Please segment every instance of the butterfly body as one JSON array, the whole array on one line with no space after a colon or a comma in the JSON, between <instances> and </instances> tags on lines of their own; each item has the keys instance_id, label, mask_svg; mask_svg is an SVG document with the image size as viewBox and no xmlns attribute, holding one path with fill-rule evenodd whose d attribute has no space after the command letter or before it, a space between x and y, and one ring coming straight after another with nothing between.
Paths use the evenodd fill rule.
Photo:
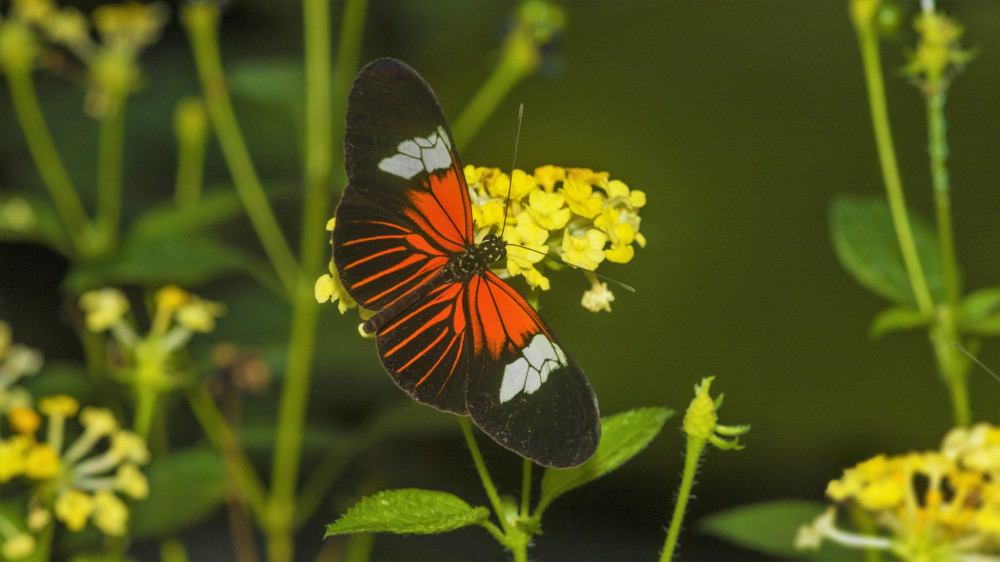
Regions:
<instances>
[{"instance_id":1,"label":"butterfly body","mask_svg":"<svg viewBox=\"0 0 1000 562\"><path fill-rule=\"evenodd\" d=\"M334 261L346 290L361 306L378 312L362 325L365 332L375 334L379 358L396 383L415 399L442 410L466 416L498 443L543 465L561 467L576 466L591 456L600 437L600 420L595 396L582 371L530 305L488 267L506 256L506 242L490 232L478 244L474 242L469 193L443 112L430 88L412 68L390 58L372 62L358 76L349 98L344 156L349 182L338 209L333 233Z\"/></svg>"}]
</instances>

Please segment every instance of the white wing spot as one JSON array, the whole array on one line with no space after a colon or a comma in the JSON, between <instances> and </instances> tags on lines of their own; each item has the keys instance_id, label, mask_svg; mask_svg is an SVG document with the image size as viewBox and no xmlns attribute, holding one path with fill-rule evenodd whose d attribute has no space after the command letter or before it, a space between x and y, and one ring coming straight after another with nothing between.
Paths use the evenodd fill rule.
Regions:
<instances>
[{"instance_id":1,"label":"white wing spot","mask_svg":"<svg viewBox=\"0 0 1000 562\"><path fill-rule=\"evenodd\" d=\"M544 335L540 333L535 335L530 344L521 350L521 356L506 366L502 378L499 399L500 403L504 403L510 400L522 391L528 394L532 394L540 388L547 380L548 376L552 371L568 365L568 361L562 349Z\"/></svg>"},{"instance_id":2,"label":"white wing spot","mask_svg":"<svg viewBox=\"0 0 1000 562\"><path fill-rule=\"evenodd\" d=\"M427 138L417 137L403 141L397 147L398 153L379 162L378 169L405 179L410 179L421 171L431 172L442 169L449 169L452 165L452 160L450 152L451 146L447 134L440 125L436 132L432 132Z\"/></svg>"}]
</instances>

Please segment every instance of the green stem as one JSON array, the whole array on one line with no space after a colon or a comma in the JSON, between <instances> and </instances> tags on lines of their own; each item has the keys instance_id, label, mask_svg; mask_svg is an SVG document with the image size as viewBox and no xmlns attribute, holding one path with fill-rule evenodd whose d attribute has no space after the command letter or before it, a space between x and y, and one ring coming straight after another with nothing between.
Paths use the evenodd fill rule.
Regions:
<instances>
[{"instance_id":1,"label":"green stem","mask_svg":"<svg viewBox=\"0 0 1000 562\"><path fill-rule=\"evenodd\" d=\"M501 101L518 82L537 68L539 58L531 39L522 32L515 31L504 46L504 53L493 73L483 84L452 126L453 137L459 148L465 146L480 129L485 121L495 110Z\"/></svg>"},{"instance_id":2,"label":"green stem","mask_svg":"<svg viewBox=\"0 0 1000 562\"><path fill-rule=\"evenodd\" d=\"M295 500L300 460L301 447L314 353L315 331L319 308L315 298L312 283L303 278L293 299L293 310L292 325L288 348L286 373L279 404L274 458L272 466L271 493L266 532L268 539L268 558L273 562L286 562L292 560L294 550L292 538L296 511Z\"/></svg>"},{"instance_id":3,"label":"green stem","mask_svg":"<svg viewBox=\"0 0 1000 562\"><path fill-rule=\"evenodd\" d=\"M120 225L122 201L122 176L126 95L113 95L108 104L108 112L101 118L98 140L97 184L97 208L95 220L95 226L98 233L101 253L110 252L117 244Z\"/></svg>"},{"instance_id":4,"label":"green stem","mask_svg":"<svg viewBox=\"0 0 1000 562\"><path fill-rule=\"evenodd\" d=\"M200 200L204 179L205 152L208 134L191 134L179 125L177 134L178 144L178 158L175 185L175 203L180 207L193 205ZM200 102L190 102L182 109L177 112L199 112L203 115L204 110Z\"/></svg>"},{"instance_id":5,"label":"green stem","mask_svg":"<svg viewBox=\"0 0 1000 562\"><path fill-rule=\"evenodd\" d=\"M182 20L189 36L208 111L209 117L236 188L259 239L265 251L288 294L292 295L296 293L300 274L298 264L279 226L251 160L225 86L225 80L218 45L218 28L219 8L217 4L205 2L185 5L182 14Z\"/></svg>"},{"instance_id":6,"label":"green stem","mask_svg":"<svg viewBox=\"0 0 1000 562\"><path fill-rule=\"evenodd\" d=\"M927 111L930 163L939 240L942 263L942 280L946 301L937 314L937 328L931 331L932 342L941 372L949 388L955 421L958 426L967 426L972 422L967 381L970 364L958 351L953 344L962 341L955 320L960 304L960 295L957 260L955 249L950 200L950 186L947 162L946 118L944 112L946 93L943 87L939 85L930 88L927 97Z\"/></svg>"},{"instance_id":7,"label":"green stem","mask_svg":"<svg viewBox=\"0 0 1000 562\"><path fill-rule=\"evenodd\" d=\"M156 408L158 393L155 389L147 385L136 387L136 407L133 424L133 431L145 440L148 440Z\"/></svg>"},{"instance_id":8,"label":"green stem","mask_svg":"<svg viewBox=\"0 0 1000 562\"><path fill-rule=\"evenodd\" d=\"M705 438L694 438L689 436L687 442L685 463L681 483L664 547L660 557L660 562L666 562L672 559L676 548L687 505L694 482L699 460L707 442Z\"/></svg>"},{"instance_id":9,"label":"green stem","mask_svg":"<svg viewBox=\"0 0 1000 562\"><path fill-rule=\"evenodd\" d=\"M304 23L306 70L306 202L303 215L302 252L302 275L294 294L292 328L288 350L288 363L278 411L277 430L278 439L275 445L267 533L269 559L273 562L291 561L294 552L292 537L296 520L296 496L302 439L313 360L318 309L313 290L313 280L306 277L317 274L323 263L326 235L323 226L329 214L330 185L331 181L333 122L341 123L350 81L356 67L365 13L365 1L349 0L344 8L338 68L345 76L336 85L334 109L330 110L330 31L329 27L330 7L328 0L304 0Z\"/></svg>"},{"instance_id":10,"label":"green stem","mask_svg":"<svg viewBox=\"0 0 1000 562\"><path fill-rule=\"evenodd\" d=\"M499 496L486 467L480 450L476 442L471 425L468 418L464 416L458 417L463 434L468 446L478 473L491 504L496 514L505 534L509 536L512 528L506 520Z\"/></svg>"},{"instance_id":11,"label":"green stem","mask_svg":"<svg viewBox=\"0 0 1000 562\"><path fill-rule=\"evenodd\" d=\"M16 115L36 167L50 195L68 234L69 243L78 252L85 251L91 230L87 215L52 139L40 108L30 72L5 68L6 74Z\"/></svg>"},{"instance_id":12,"label":"green stem","mask_svg":"<svg viewBox=\"0 0 1000 562\"><path fill-rule=\"evenodd\" d=\"M189 405L206 435L215 447L222 455L227 474L234 479L259 523L266 520L266 494L265 489L250 461L242 452L237 439L229 427L210 394L202 385L187 390L186 395Z\"/></svg>"},{"instance_id":13,"label":"green stem","mask_svg":"<svg viewBox=\"0 0 1000 562\"><path fill-rule=\"evenodd\" d=\"M859 41L868 91L870 108L877 148L889 205L902 255L917 305L922 312L930 314L933 308L933 302L923 272L910 225L889 123L877 34L874 28L873 16L868 13L866 18L855 13L854 21Z\"/></svg>"}]
</instances>

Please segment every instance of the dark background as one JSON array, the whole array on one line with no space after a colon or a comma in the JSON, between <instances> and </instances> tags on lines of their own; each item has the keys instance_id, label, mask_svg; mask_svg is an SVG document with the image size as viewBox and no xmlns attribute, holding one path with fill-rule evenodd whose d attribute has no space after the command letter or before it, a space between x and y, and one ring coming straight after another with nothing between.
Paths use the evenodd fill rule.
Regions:
<instances>
[{"instance_id":1,"label":"dark background","mask_svg":"<svg viewBox=\"0 0 1000 562\"><path fill-rule=\"evenodd\" d=\"M721 423L751 423L744 452L710 451L701 467L680 550L680 559L763 558L699 533L698 517L741 504L789 498L821 499L827 482L844 468L876 454L936 448L953 420L925 334L910 331L873 341L866 335L871 320L887 303L859 286L839 265L830 241L827 212L836 194L883 194L858 49L845 1L683 1L566 2L568 25L545 72L521 82L462 153L464 164L509 167L518 102L525 104L517 167L528 170L547 164L595 168L647 193L641 228L649 243L627 267L610 264L600 270L637 288L635 295L618 290L613 313L590 314L577 304L587 282L572 272L552 274L553 289L541 297L542 314L587 373L606 414L646 405L684 410L699 379L714 374L713 392L725 392ZM352 462L322 511L299 535L300 558L318 550L323 529L364 490L418 486L455 492L473 504L487 505L455 421L428 408L413 407L382 370L371 342L357 340L356 316L324 307L309 419L318 426L352 427L382 408L415 408L427 430L381 441ZM967 30L963 43L978 55L952 85L947 106L953 215L959 257L968 290L995 285L1000 277L997 179L1000 175L1000 1L940 2ZM537 560L653 559L659 553L680 475L683 445L678 414L644 453L618 471L557 501L548 512L531 557ZM513 3L372 1L370 5L361 62L390 55L410 63L431 83L452 120L491 72ZM163 39L143 56L146 87L129 101L125 218L171 196L175 155L171 116L178 98L198 93L190 53L175 18ZM0 245L0 317L14 326L15 340L41 349L49 361L76 360L82 353L61 312L64 259L38 246L4 243ZM890 116L909 206L932 218L923 98L898 72L915 40L910 21L919 7L907 1L899 37L882 42ZM228 70L258 59L301 60L301 19L297 2L234 1L224 16L222 40ZM194 347L225 340L258 347L281 368L289 309L246 277L231 277L193 290L231 307L216 331ZM243 97L237 107L261 176L268 185L300 185L300 156L293 110ZM93 188L96 124L81 114L83 91L60 78L39 75L40 94L54 135L85 198ZM479 528L436 537L378 537L373 560L502 560L507 555ZM3 87L0 92L0 187L43 193ZM187 534L194 559L231 556L222 516ZM979 370L971 381L975 421L1000 418L1000 384ZM519 489L520 460L480 438L502 494ZM273 421L273 395L247 402L247 418ZM206 176L218 188L230 181L213 142ZM259 244L243 220L224 234L259 254ZM297 234L298 199L277 204L290 237ZM177 442L199 438L180 410ZM979 353L986 365L1000 366L995 339ZM139 543L133 553L142 560L155 558L156 545Z\"/></svg>"}]
</instances>

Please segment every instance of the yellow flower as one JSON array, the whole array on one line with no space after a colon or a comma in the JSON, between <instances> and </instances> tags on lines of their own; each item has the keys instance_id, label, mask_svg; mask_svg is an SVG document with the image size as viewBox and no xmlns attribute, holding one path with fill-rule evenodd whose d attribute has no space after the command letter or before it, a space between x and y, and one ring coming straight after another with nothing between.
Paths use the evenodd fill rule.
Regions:
<instances>
[{"instance_id":1,"label":"yellow flower","mask_svg":"<svg viewBox=\"0 0 1000 562\"><path fill-rule=\"evenodd\" d=\"M11 409L8 413L8 418L13 429L19 433L27 435L33 435L37 430L41 423L41 419L37 412L30 408L21 406Z\"/></svg>"},{"instance_id":2,"label":"yellow flower","mask_svg":"<svg viewBox=\"0 0 1000 562\"><path fill-rule=\"evenodd\" d=\"M593 188L588 184L576 180L568 179L562 185L562 192L565 197L570 210L574 213L588 219L592 219L600 213L604 204L600 197L593 196Z\"/></svg>"},{"instance_id":3,"label":"yellow flower","mask_svg":"<svg viewBox=\"0 0 1000 562\"><path fill-rule=\"evenodd\" d=\"M188 303L191 298L190 293L175 285L167 285L158 290L154 297L155 303L157 308L169 311L176 311Z\"/></svg>"},{"instance_id":4,"label":"yellow flower","mask_svg":"<svg viewBox=\"0 0 1000 562\"><path fill-rule=\"evenodd\" d=\"M75 48L88 48L90 41L88 24L86 18L76 7L65 7L50 15L44 22L44 29L48 38L54 42L59 43Z\"/></svg>"},{"instance_id":5,"label":"yellow flower","mask_svg":"<svg viewBox=\"0 0 1000 562\"><path fill-rule=\"evenodd\" d=\"M594 172L593 170L586 168L567 168L567 179L591 185L596 185L601 186L605 185L609 177L609 172Z\"/></svg>"},{"instance_id":6,"label":"yellow flower","mask_svg":"<svg viewBox=\"0 0 1000 562\"><path fill-rule=\"evenodd\" d=\"M27 450L24 462L24 472L27 477L39 480L49 479L57 474L60 464L59 454L47 443L43 443L34 446Z\"/></svg>"},{"instance_id":7,"label":"yellow flower","mask_svg":"<svg viewBox=\"0 0 1000 562\"><path fill-rule=\"evenodd\" d=\"M566 178L566 171L564 168L551 165L547 165L535 169L533 174L535 181L547 191L552 192L558 182L563 182Z\"/></svg>"},{"instance_id":8,"label":"yellow flower","mask_svg":"<svg viewBox=\"0 0 1000 562\"><path fill-rule=\"evenodd\" d=\"M147 497L149 492L148 480L135 464L128 463L120 466L115 477L115 488L136 499L143 499Z\"/></svg>"},{"instance_id":9,"label":"yellow flower","mask_svg":"<svg viewBox=\"0 0 1000 562\"><path fill-rule=\"evenodd\" d=\"M16 0L13 2L15 15L22 20L35 23L41 23L52 15L56 10L56 4L51 0Z\"/></svg>"},{"instance_id":10,"label":"yellow flower","mask_svg":"<svg viewBox=\"0 0 1000 562\"><path fill-rule=\"evenodd\" d=\"M548 193L544 191L534 190L528 197L528 205L527 209L535 223L547 230L558 230L564 228L571 217L571 209L565 206L567 200L561 193Z\"/></svg>"},{"instance_id":11,"label":"yellow flower","mask_svg":"<svg viewBox=\"0 0 1000 562\"><path fill-rule=\"evenodd\" d=\"M507 270L512 276L523 275L531 287L539 287L543 290L548 290L550 281L533 266L542 260L547 253L548 248L545 244L548 237L548 231L535 224L528 212L523 212L515 217L516 227L505 229L504 238L508 243L507 254Z\"/></svg>"},{"instance_id":12,"label":"yellow flower","mask_svg":"<svg viewBox=\"0 0 1000 562\"><path fill-rule=\"evenodd\" d=\"M995 555L1000 538L1000 495L994 472L975 466L976 453L990 448L988 435L998 428L983 425L968 429L955 429L947 435L940 450L894 456L879 455L845 470L842 477L829 483L826 495L840 504L852 504L865 512L865 519L873 522L880 528L857 533L835 527L836 511L832 510L800 531L798 544L803 548L817 548L824 538L852 548L876 548L889 551L904 560L922 560L981 559L980 555Z\"/></svg>"},{"instance_id":13,"label":"yellow flower","mask_svg":"<svg viewBox=\"0 0 1000 562\"><path fill-rule=\"evenodd\" d=\"M595 281L592 285L592 288L584 293L581 303L583 307L592 312L598 312L602 310L609 312L611 311L610 303L614 301L614 295L607 287L607 283L597 282L595 277Z\"/></svg>"},{"instance_id":14,"label":"yellow flower","mask_svg":"<svg viewBox=\"0 0 1000 562\"><path fill-rule=\"evenodd\" d=\"M117 496L106 490L95 493L93 500L93 515L94 523L101 531L110 536L121 536L125 534L129 514L126 506Z\"/></svg>"},{"instance_id":15,"label":"yellow flower","mask_svg":"<svg viewBox=\"0 0 1000 562\"><path fill-rule=\"evenodd\" d=\"M73 398L67 395L57 395L49 397L43 398L39 400L39 411L44 414L50 416L70 417L76 415L79 408L79 403Z\"/></svg>"},{"instance_id":16,"label":"yellow flower","mask_svg":"<svg viewBox=\"0 0 1000 562\"><path fill-rule=\"evenodd\" d=\"M136 434L129 431L122 430L115 433L112 437L111 453L119 459L127 459L142 464L148 463L150 459L150 454L144 440Z\"/></svg>"},{"instance_id":17,"label":"yellow flower","mask_svg":"<svg viewBox=\"0 0 1000 562\"><path fill-rule=\"evenodd\" d=\"M82 530L85 526L88 519L93 511L94 507L93 501L90 495L76 490L68 490L57 497L54 507L56 518L63 522L69 530L76 532Z\"/></svg>"},{"instance_id":18,"label":"yellow flower","mask_svg":"<svg viewBox=\"0 0 1000 562\"><path fill-rule=\"evenodd\" d=\"M118 323L129 309L129 303L125 296L120 290L111 288L85 292L80 298L80 305L86 313L85 320L88 329L93 332L103 332Z\"/></svg>"},{"instance_id":19,"label":"yellow flower","mask_svg":"<svg viewBox=\"0 0 1000 562\"><path fill-rule=\"evenodd\" d=\"M159 37L160 31L167 20L169 15L165 5L159 2L145 5L135 2L129 2L122 4L116 4L100 6L94 10L92 16L96 30L100 33L105 42L114 45L119 45L123 48L131 50L137 50L156 41Z\"/></svg>"},{"instance_id":20,"label":"yellow flower","mask_svg":"<svg viewBox=\"0 0 1000 562\"><path fill-rule=\"evenodd\" d=\"M32 439L27 436L21 435L16 435L10 438L0 441L0 483L5 483L24 472L25 466L25 453L33 444Z\"/></svg>"},{"instance_id":21,"label":"yellow flower","mask_svg":"<svg viewBox=\"0 0 1000 562\"><path fill-rule=\"evenodd\" d=\"M178 324L194 332L199 332L206 333L214 330L216 318L222 316L225 312L225 306L221 303L204 300L196 296L192 295L190 301L179 309L176 317Z\"/></svg>"},{"instance_id":22,"label":"yellow flower","mask_svg":"<svg viewBox=\"0 0 1000 562\"><path fill-rule=\"evenodd\" d=\"M349 295L343 286L339 276L336 272L334 263L331 261L329 266L331 273L322 275L317 281L315 285L315 295L317 302L322 303L329 301L337 301L339 313L343 314L349 309L357 308L357 304Z\"/></svg>"},{"instance_id":23,"label":"yellow flower","mask_svg":"<svg viewBox=\"0 0 1000 562\"><path fill-rule=\"evenodd\" d=\"M119 426L117 420L111 411L105 408L87 407L82 410L80 417L80 422L85 428L87 432L92 433L95 437L99 437L112 434L118 430Z\"/></svg>"},{"instance_id":24,"label":"yellow flower","mask_svg":"<svg viewBox=\"0 0 1000 562\"><path fill-rule=\"evenodd\" d=\"M521 170L514 170L513 174L513 178L504 174L499 175L492 183L488 184L490 188L489 193L493 196L506 200L510 190L510 201L519 201L526 195L530 193L534 193L537 186L533 177L528 175Z\"/></svg>"},{"instance_id":25,"label":"yellow flower","mask_svg":"<svg viewBox=\"0 0 1000 562\"><path fill-rule=\"evenodd\" d=\"M35 549L36 543L34 538L29 533L19 533L11 537L7 537L4 541L1 550L4 559L11 560L15 560L28 557Z\"/></svg>"},{"instance_id":26,"label":"yellow flower","mask_svg":"<svg viewBox=\"0 0 1000 562\"><path fill-rule=\"evenodd\" d=\"M503 205L497 201L489 200L480 206L476 204L472 206L473 223L477 229L484 229L488 230L494 226L498 227L503 224L505 217L505 211Z\"/></svg>"},{"instance_id":27,"label":"yellow flower","mask_svg":"<svg viewBox=\"0 0 1000 562\"><path fill-rule=\"evenodd\" d=\"M561 257L567 263L589 270L594 270L605 259L604 248L607 242L607 237L602 231L595 229L588 229L583 236L577 237L570 234L569 230L564 230L563 236Z\"/></svg>"}]
</instances>

